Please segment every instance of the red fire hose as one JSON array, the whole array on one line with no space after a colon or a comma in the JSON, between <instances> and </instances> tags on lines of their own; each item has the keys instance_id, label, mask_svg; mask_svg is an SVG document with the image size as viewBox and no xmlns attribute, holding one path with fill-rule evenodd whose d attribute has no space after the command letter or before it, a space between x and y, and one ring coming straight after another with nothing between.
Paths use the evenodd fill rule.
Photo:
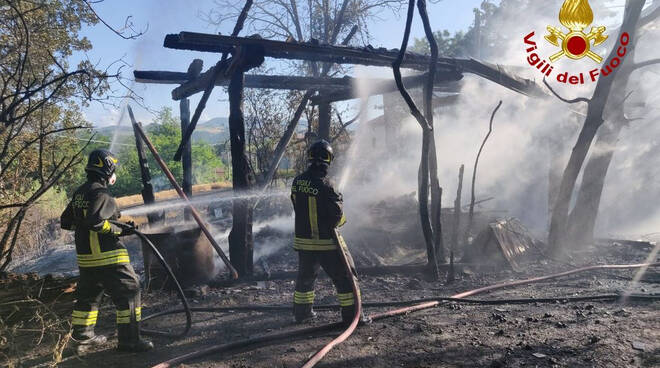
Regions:
<instances>
[{"instance_id":1,"label":"red fire hose","mask_svg":"<svg viewBox=\"0 0 660 368\"><path fill-rule=\"evenodd\" d=\"M652 264L613 265L603 265L589 266L554 274L538 277L510 282L496 284L468 291L450 296L454 299L461 299L469 296L483 293L499 289L534 283L578 273L599 269L628 269L646 267L655 267L660 265L660 263L654 263ZM420 304L414 306L402 308L378 314L371 316L372 320L375 320L387 317L433 307L439 305L441 301L434 301L426 303Z\"/></svg>"},{"instance_id":2,"label":"red fire hose","mask_svg":"<svg viewBox=\"0 0 660 368\"><path fill-rule=\"evenodd\" d=\"M606 265L590 266L550 275L517 281L502 283L480 288L457 294L450 298L440 298L436 300L372 315L368 317L374 321L429 308L439 305L442 300L454 299L459 300L467 296L509 287L539 282L564 276L599 269L628 269L646 267L655 267L660 266L660 262L650 264L614 265ZM331 324L311 327L298 330L261 336L254 338L242 340L226 344L217 345L213 346L168 360L152 367L153 368L168 368L187 361L215 353L221 353L248 346L274 341L328 331L341 327L342 323L333 323Z\"/></svg>"},{"instance_id":3,"label":"red fire hose","mask_svg":"<svg viewBox=\"0 0 660 368\"><path fill-rule=\"evenodd\" d=\"M327 344L313 355L301 368L311 368L317 363L335 346L346 340L354 332L358 325L362 312L361 298L359 289L355 275L353 273L351 262L349 262L349 258L348 249L341 235L336 228L334 232L339 245L339 252L346 271L351 280L351 284L353 292L355 309L355 314L351 323L344 332Z\"/></svg>"}]
</instances>

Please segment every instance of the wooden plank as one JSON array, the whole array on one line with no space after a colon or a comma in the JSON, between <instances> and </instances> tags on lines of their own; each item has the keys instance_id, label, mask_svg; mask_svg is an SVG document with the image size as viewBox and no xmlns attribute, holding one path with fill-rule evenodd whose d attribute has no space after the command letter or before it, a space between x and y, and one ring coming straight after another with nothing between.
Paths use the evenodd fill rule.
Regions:
<instances>
[{"instance_id":1,"label":"wooden plank","mask_svg":"<svg viewBox=\"0 0 660 368\"><path fill-rule=\"evenodd\" d=\"M237 46L247 45L263 47L265 56L281 59L302 60L337 63L342 64L356 64L376 66L390 66L396 58L397 52L383 48L376 49L372 47L358 48L346 46L328 45L269 40L255 37L233 37L221 35L190 32L181 32L177 34L170 34L165 37L164 47L174 49L213 52L230 52ZM406 58L405 66L413 69L424 70L428 67L428 57L420 54L409 53ZM456 70L458 66L454 59L444 59L439 62L441 68L448 70Z\"/></svg>"},{"instance_id":2,"label":"wooden plank","mask_svg":"<svg viewBox=\"0 0 660 368\"><path fill-rule=\"evenodd\" d=\"M249 164L246 152L245 125L243 110L244 73L239 70L232 75L228 90L229 102L229 124L233 191L238 197L251 189L252 183ZM230 259L241 277L250 276L253 271L253 247L254 243L252 229L253 208L249 199L237 197L233 200L232 213L232 228L228 239Z\"/></svg>"},{"instance_id":3,"label":"wooden plank","mask_svg":"<svg viewBox=\"0 0 660 368\"><path fill-rule=\"evenodd\" d=\"M338 63L339 64L353 64L390 67L397 56L398 50L368 47L360 48L346 46L326 45L268 40L255 37L233 37L220 35L188 32L181 32L177 34L170 34L165 37L164 46L168 48L210 52L231 52L234 47L246 45L255 46L263 48L265 56L281 59L302 60ZM445 58L438 58L437 65L437 72L449 71L473 73L512 90L529 96L540 97L547 95L542 88L533 81L519 77L499 66L486 63L471 59ZM407 52L403 61L402 67L420 70L427 70L430 60L430 56Z\"/></svg>"},{"instance_id":4,"label":"wooden plank","mask_svg":"<svg viewBox=\"0 0 660 368\"><path fill-rule=\"evenodd\" d=\"M189 140L184 147L182 157L182 166L183 174L182 189L187 196L192 197L192 169L193 171L192 162L192 147L190 140ZM180 101L180 121L181 131L183 132L187 131L190 121L190 102L187 98ZM186 208L184 211L184 216L186 220L190 220L191 216L190 211Z\"/></svg>"},{"instance_id":5,"label":"wooden plank","mask_svg":"<svg viewBox=\"0 0 660 368\"><path fill-rule=\"evenodd\" d=\"M355 79L348 77L340 78L289 76L265 75L245 75L245 88L261 88L290 90L329 89L352 88ZM174 84L179 85L191 82L195 80L188 77L187 73L183 72L159 71L143 71L137 70L132 73L134 73L135 81L139 83L158 84ZM229 79L216 80L216 86L228 86ZM173 97L177 100L190 96L184 96L179 92L173 93ZM206 78L206 72L199 77L200 78ZM387 81L385 79L373 81ZM203 91L199 90L194 93Z\"/></svg>"},{"instance_id":6,"label":"wooden plank","mask_svg":"<svg viewBox=\"0 0 660 368\"><path fill-rule=\"evenodd\" d=\"M358 79L350 77L337 78L292 76L262 75L245 75L245 88L261 88L285 90L302 90L319 89L325 93L321 96L312 97L312 103L317 104L323 101L333 102L357 98L356 89ZM192 94L203 91L204 82L208 80L208 72L201 75L202 81L190 80L187 73L166 71L143 71L135 70L134 75L136 82L156 84L179 84L194 83L196 87L182 89L176 88L172 93L173 99L178 100L188 97ZM367 93L371 96L396 91L396 85L393 79L379 78L360 79L361 84L367 87ZM458 85L452 82L462 79L462 74L448 72L446 73L438 73L436 80L437 84L436 91L440 88L447 92L457 91ZM420 86L425 82L426 74L420 74L402 78L405 85L410 88L415 88ZM228 80L224 79L216 81L216 86L228 86Z\"/></svg>"},{"instance_id":7,"label":"wooden plank","mask_svg":"<svg viewBox=\"0 0 660 368\"><path fill-rule=\"evenodd\" d=\"M137 131L137 127L140 123L136 121L131 106L127 105L129 116L133 126L139 163L143 187L141 193L145 205L147 205L155 203L155 196L153 186L151 182L151 177L147 159L144 149L142 139ZM147 216L149 223L153 224L163 219L163 213L149 212Z\"/></svg>"}]
</instances>

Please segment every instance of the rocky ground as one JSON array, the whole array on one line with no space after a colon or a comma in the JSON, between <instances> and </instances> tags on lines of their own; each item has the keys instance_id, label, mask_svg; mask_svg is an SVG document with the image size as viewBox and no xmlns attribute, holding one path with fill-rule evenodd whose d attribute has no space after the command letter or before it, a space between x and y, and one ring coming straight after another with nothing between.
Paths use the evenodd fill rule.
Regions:
<instances>
[{"instance_id":1,"label":"rocky ground","mask_svg":"<svg viewBox=\"0 0 660 368\"><path fill-rule=\"evenodd\" d=\"M652 367L660 365L660 315L658 302L557 302L492 306L445 303L433 308L371 323L361 327L345 342L330 352L319 367L602 367ZM115 339L96 351L77 355L65 343L73 296L66 281L48 282L36 280L6 280L0 292L14 297L0 300L1 333L0 340L0 363L14 367L47 366L60 359L59 367L148 367L173 357L210 346L265 334L297 329L289 310L261 312L196 313L191 333L184 339L153 338L157 348L148 354L125 354L114 351ZM565 263L540 258L523 266L523 272L517 273L501 268L485 272L468 267L460 273L457 281L449 285L425 280L420 273L404 273L361 277L361 286L365 302L398 301L449 295L489 284L564 271L574 267ZM339 332L338 331L265 345L256 346L229 353L212 355L186 363L181 367L297 367ZM502 290L478 296L485 299L567 297L617 293L628 288L635 270L590 272L541 283ZM294 286L292 279L241 283L228 287L211 287L206 294L192 299L192 306L261 305L290 305ZM572 264L625 264L644 262L650 248L609 243L580 253ZM174 293L159 291L144 295L143 315L179 306ZM660 277L656 269L650 269L634 289L635 293L660 294ZM176 332L183 328L185 319L179 315L159 318L145 323L149 328ZM114 335L114 309L106 299L99 318L98 332ZM317 304L336 304L330 280L320 279L317 288ZM292 254L286 252L270 259L270 270L294 269ZM337 311L320 311L315 325L338 320ZM17 299L14 292L22 288L36 300ZM389 308L368 308L367 315L383 311Z\"/></svg>"}]
</instances>

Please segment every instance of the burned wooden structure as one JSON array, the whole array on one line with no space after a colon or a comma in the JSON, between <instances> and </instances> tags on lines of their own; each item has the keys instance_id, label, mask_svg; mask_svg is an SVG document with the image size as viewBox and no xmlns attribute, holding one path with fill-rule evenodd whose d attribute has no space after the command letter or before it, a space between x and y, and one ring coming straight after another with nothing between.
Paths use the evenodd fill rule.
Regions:
<instances>
[{"instance_id":1,"label":"burned wooden structure","mask_svg":"<svg viewBox=\"0 0 660 368\"><path fill-rule=\"evenodd\" d=\"M295 130L301 114L308 102L319 106L319 120L329 119L330 103L358 98L355 91L357 79L349 77L338 78L264 75L245 75L249 70L261 64L265 57L314 62L390 67L397 58L399 51L380 48L322 44L278 41L263 39L257 36L242 37L186 32L165 36L164 46L173 49L220 53L224 54L220 62L201 74L201 60L194 60L187 72L157 71L133 71L136 81L142 83L169 84L179 85L171 91L173 100L182 101L182 118L189 115L189 110L184 109L188 97L200 92L206 93L214 86L228 86L230 109L229 126L230 130L234 192L243 192L258 184L262 188L270 181ZM243 88L263 88L307 91L286 132L278 144L268 175L263 178L255 178L250 171L245 153L245 130L242 104ZM522 94L534 97L545 96L544 91L533 81L518 77L501 67L471 59L438 58L433 75L433 89L446 92L457 91L456 83L463 78L464 73L474 74ZM236 199L234 203L233 224L230 240L230 259L241 275L250 275L252 271L252 242L251 225L252 207L247 199ZM422 72L401 79L407 88L419 87L429 83L429 75L426 71L431 60L429 56L407 52L401 66ZM393 79L374 79L369 81L367 95L380 95L397 91L397 85ZM183 137L180 148L187 144L197 120L193 119L193 124L185 129L182 121ZM319 123L318 138L328 138L329 121ZM448 100L456 97L449 95Z\"/></svg>"}]
</instances>

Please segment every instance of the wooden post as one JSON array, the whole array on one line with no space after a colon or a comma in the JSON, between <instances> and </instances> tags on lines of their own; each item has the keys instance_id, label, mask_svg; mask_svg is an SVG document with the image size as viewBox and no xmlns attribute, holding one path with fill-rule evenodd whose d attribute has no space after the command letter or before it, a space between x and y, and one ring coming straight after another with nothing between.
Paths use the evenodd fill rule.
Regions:
<instances>
[{"instance_id":1,"label":"wooden post","mask_svg":"<svg viewBox=\"0 0 660 368\"><path fill-rule=\"evenodd\" d=\"M318 139L323 139L330 142L331 111L332 111L330 103L322 102L324 103L319 104L319 122L318 135Z\"/></svg>"},{"instance_id":2,"label":"wooden post","mask_svg":"<svg viewBox=\"0 0 660 368\"><path fill-rule=\"evenodd\" d=\"M137 125L139 124L135 119L133 112L130 106L127 107L134 131L134 132L139 163L143 188L141 192L144 204L147 205L155 203L155 196L153 186L151 183L151 178L148 163L144 149L143 142L140 135L137 131ZM149 212L147 216L149 223L154 223L162 220L162 214Z\"/></svg>"},{"instance_id":3,"label":"wooden post","mask_svg":"<svg viewBox=\"0 0 660 368\"><path fill-rule=\"evenodd\" d=\"M188 197L192 197L192 164L191 141L189 140L185 145L183 149L182 162L183 176L182 187L184 192ZM187 131L190 121L190 104L188 98L180 100L180 110L181 128L182 134ZM186 220L190 220L190 212L188 209L184 209L184 215Z\"/></svg>"},{"instance_id":4,"label":"wooden post","mask_svg":"<svg viewBox=\"0 0 660 368\"><path fill-rule=\"evenodd\" d=\"M454 257L455 251L458 246L458 235L460 228L461 204L462 189L463 183L464 169L464 165L461 165L459 172L457 195L454 204L454 217L450 249L450 266L447 281L451 282L455 280L454 263Z\"/></svg>"},{"instance_id":5,"label":"wooden post","mask_svg":"<svg viewBox=\"0 0 660 368\"><path fill-rule=\"evenodd\" d=\"M228 89L230 110L229 117L229 126L232 161L232 175L233 191L236 196L244 195L251 187L251 178L245 148L245 132L244 119L242 107L243 99L244 72L238 67L231 77ZM241 277L251 275L253 270L252 206L247 198L235 198L233 202L233 217L232 229L229 236L229 251L231 263L236 269Z\"/></svg>"}]
</instances>

